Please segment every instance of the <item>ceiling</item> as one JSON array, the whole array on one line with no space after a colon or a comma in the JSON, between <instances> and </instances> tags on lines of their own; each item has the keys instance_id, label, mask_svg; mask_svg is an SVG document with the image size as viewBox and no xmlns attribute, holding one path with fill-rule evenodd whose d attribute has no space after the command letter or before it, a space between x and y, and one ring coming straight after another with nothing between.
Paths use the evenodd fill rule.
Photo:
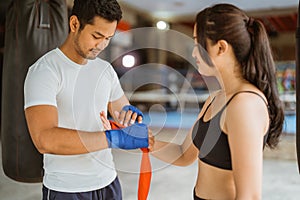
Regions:
<instances>
[{"instance_id":1,"label":"ceiling","mask_svg":"<svg viewBox=\"0 0 300 200\"><path fill-rule=\"evenodd\" d=\"M141 13L145 16L150 17L154 20L164 20L175 23L181 23L186 25L193 26L193 20L196 13L208 6L219 3L231 3L246 11L249 15L260 19L264 24L269 34L274 35L280 32L290 32L296 30L298 5L299 1L297 0L226 0L222 1L218 0L152 0L120 0L119 2L123 5L139 13Z\"/></svg>"},{"instance_id":2,"label":"ceiling","mask_svg":"<svg viewBox=\"0 0 300 200\"><path fill-rule=\"evenodd\" d=\"M222 0L224 1L216 0L156 0L120 0L120 2L124 3L140 11L146 12L156 18L169 19L180 16L195 15L199 11L208 6L219 3L230 3L235 5L246 11L269 10L277 10L286 8L297 7L299 0Z\"/></svg>"},{"instance_id":3,"label":"ceiling","mask_svg":"<svg viewBox=\"0 0 300 200\"><path fill-rule=\"evenodd\" d=\"M224 1L216 0L119 0L120 4L125 6L138 13L142 13L142 16L149 17L154 20L162 19L171 22L181 23L192 26L193 19L197 12L208 6L218 3L230 3L235 5L246 11L250 15L260 19L265 25L270 34L275 34L279 32L286 32L295 31L297 22L298 0L222 0ZM13 0L0 0L0 21L2 26L4 23L4 16L7 5ZM66 0L71 6L74 0ZM0 25L0 33L2 30Z\"/></svg>"}]
</instances>

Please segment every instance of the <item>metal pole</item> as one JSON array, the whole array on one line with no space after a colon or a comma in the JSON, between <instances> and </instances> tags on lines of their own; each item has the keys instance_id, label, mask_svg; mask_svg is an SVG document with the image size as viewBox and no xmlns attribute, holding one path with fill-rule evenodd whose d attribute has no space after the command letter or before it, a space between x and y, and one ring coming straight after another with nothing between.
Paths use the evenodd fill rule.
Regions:
<instances>
[{"instance_id":1,"label":"metal pole","mask_svg":"<svg viewBox=\"0 0 300 200\"><path fill-rule=\"evenodd\" d=\"M298 9L297 27L296 32L296 145L297 153L298 169L300 173L300 60L299 56L300 52L300 18L299 14L300 8L300 0L299 0Z\"/></svg>"}]
</instances>

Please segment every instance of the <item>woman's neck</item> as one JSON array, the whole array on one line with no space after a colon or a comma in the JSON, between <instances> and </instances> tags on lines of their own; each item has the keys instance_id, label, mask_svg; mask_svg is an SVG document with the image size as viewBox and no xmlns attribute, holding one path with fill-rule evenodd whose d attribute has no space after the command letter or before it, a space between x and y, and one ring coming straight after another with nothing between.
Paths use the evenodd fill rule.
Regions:
<instances>
[{"instance_id":1,"label":"woman's neck","mask_svg":"<svg viewBox=\"0 0 300 200\"><path fill-rule=\"evenodd\" d=\"M226 95L230 95L235 93L241 90L244 86L249 84L249 82L244 79L240 73L238 73L234 70L227 70L220 73L220 77L218 78L221 88L222 92L226 94Z\"/></svg>"}]
</instances>

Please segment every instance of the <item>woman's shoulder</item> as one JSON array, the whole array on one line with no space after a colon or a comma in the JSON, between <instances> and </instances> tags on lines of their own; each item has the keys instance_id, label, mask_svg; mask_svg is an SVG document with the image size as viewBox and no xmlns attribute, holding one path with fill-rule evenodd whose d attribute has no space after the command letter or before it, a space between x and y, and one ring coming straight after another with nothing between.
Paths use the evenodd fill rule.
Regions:
<instances>
[{"instance_id":1,"label":"woman's shoulder","mask_svg":"<svg viewBox=\"0 0 300 200\"><path fill-rule=\"evenodd\" d=\"M267 98L265 96L260 90L256 89L244 89L242 90L237 92L233 94L227 103L228 108L229 107L246 108L250 107L256 108L254 107L260 104L261 104L265 106L268 104Z\"/></svg>"},{"instance_id":2,"label":"woman's shoulder","mask_svg":"<svg viewBox=\"0 0 300 200\"><path fill-rule=\"evenodd\" d=\"M262 92L258 90L242 90L235 94L231 97L230 101L227 102L226 111L226 118L231 120L235 119L239 124L242 120L249 121L252 119L255 121L260 120L264 121L268 119L268 109L267 102L266 98Z\"/></svg>"}]
</instances>

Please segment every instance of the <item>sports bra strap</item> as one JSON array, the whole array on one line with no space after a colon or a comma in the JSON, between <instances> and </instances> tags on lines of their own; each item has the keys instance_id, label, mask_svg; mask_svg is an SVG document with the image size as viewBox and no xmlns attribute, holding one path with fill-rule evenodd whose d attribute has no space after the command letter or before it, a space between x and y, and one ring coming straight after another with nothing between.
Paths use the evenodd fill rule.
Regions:
<instances>
[{"instance_id":1,"label":"sports bra strap","mask_svg":"<svg viewBox=\"0 0 300 200\"><path fill-rule=\"evenodd\" d=\"M211 105L213 102L215 98L215 96L206 108L202 116L203 117L204 117L208 109Z\"/></svg>"},{"instance_id":2,"label":"sports bra strap","mask_svg":"<svg viewBox=\"0 0 300 200\"><path fill-rule=\"evenodd\" d=\"M222 113L232 100L234 97L240 93L250 93L255 94L261 98L266 105L268 109L269 112L269 107L267 102L265 100L259 93L252 91L240 91L236 93L227 101L227 102L224 107L220 110L220 113ZM215 99L215 96L206 108L201 118L204 117L208 109L211 105Z\"/></svg>"},{"instance_id":3,"label":"sports bra strap","mask_svg":"<svg viewBox=\"0 0 300 200\"><path fill-rule=\"evenodd\" d=\"M255 94L261 98L266 105L268 107L269 107L267 102L266 101L259 93L252 91L240 91L236 93L227 101L229 102L227 102L225 107L229 106L228 105L234 97L240 93L250 93Z\"/></svg>"}]
</instances>

